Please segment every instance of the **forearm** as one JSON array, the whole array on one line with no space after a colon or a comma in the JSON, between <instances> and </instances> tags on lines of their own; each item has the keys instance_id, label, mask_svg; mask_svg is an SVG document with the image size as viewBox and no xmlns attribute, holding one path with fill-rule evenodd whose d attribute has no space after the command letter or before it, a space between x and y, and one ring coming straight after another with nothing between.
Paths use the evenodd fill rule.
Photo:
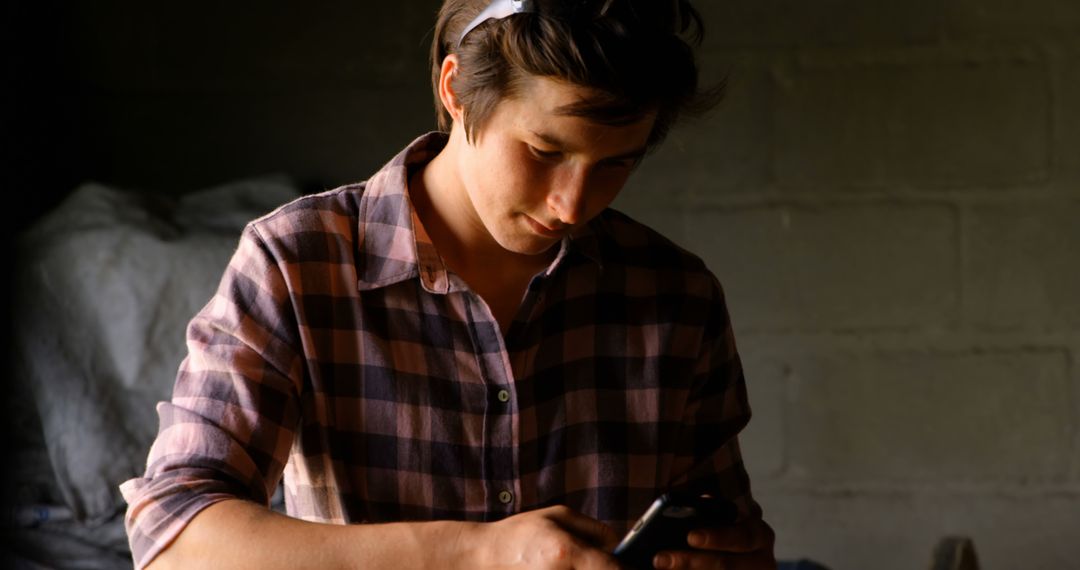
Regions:
<instances>
[{"instance_id":1,"label":"forearm","mask_svg":"<svg viewBox=\"0 0 1080 570\"><path fill-rule=\"evenodd\" d=\"M275 568L300 569L310 568L331 569L395 568L401 570L415 568L446 567L452 560L461 534L470 524L449 521L360 525L333 525L307 522L287 517L247 501L229 500L208 507L193 519L175 541L147 567L154 570L210 567L224 569L271 569Z\"/></svg>"}]
</instances>

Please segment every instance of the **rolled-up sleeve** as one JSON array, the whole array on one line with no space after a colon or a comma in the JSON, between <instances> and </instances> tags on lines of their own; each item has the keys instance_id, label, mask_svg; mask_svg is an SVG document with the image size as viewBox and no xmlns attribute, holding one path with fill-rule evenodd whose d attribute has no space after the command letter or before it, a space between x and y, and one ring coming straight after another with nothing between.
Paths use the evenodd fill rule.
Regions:
<instances>
[{"instance_id":1,"label":"rolled-up sleeve","mask_svg":"<svg viewBox=\"0 0 1080 570\"><path fill-rule=\"evenodd\" d=\"M121 484L121 491L128 504L125 522L136 568L143 568L176 539L193 517L212 504L234 497L268 505L289 455L299 419L302 362L297 349L300 337L290 292L279 264L252 225L247 227L213 298L191 321L187 329L188 355L180 366L171 401L158 403L159 431L150 451L144 475Z\"/></svg>"}]
</instances>

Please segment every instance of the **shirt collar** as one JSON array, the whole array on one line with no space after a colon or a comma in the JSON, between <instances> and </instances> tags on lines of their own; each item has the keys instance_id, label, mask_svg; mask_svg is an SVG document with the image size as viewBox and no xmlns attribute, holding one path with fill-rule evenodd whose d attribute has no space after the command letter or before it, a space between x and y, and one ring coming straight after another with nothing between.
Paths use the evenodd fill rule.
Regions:
<instances>
[{"instance_id":1,"label":"shirt collar","mask_svg":"<svg viewBox=\"0 0 1080 570\"><path fill-rule=\"evenodd\" d=\"M432 160L446 143L446 136L441 133L428 133L417 138L388 162L365 183L358 209L358 287L361 291L383 287L419 276L434 291L446 292L448 288L447 280L435 274L433 260L439 259L417 217L408 196L407 186L410 171Z\"/></svg>"},{"instance_id":2,"label":"shirt collar","mask_svg":"<svg viewBox=\"0 0 1080 570\"><path fill-rule=\"evenodd\" d=\"M432 160L449 140L445 133L431 132L417 138L394 157L366 182L359 204L358 221L358 288L362 291L383 287L419 276L424 289L431 293L442 294L463 290L467 285L449 272L422 224L408 196L408 181L410 172ZM551 276L569 254L577 252L600 264L600 252L594 220L562 240L558 256L544 272Z\"/></svg>"}]
</instances>

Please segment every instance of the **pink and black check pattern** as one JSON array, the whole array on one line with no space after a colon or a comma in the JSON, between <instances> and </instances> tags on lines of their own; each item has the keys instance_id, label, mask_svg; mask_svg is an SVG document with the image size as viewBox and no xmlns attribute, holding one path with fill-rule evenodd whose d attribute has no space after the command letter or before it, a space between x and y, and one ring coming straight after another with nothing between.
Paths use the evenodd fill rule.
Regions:
<instances>
[{"instance_id":1,"label":"pink and black check pattern","mask_svg":"<svg viewBox=\"0 0 1080 570\"><path fill-rule=\"evenodd\" d=\"M192 319L187 332L189 354L180 367L171 401L159 403L160 428L144 475L121 485L128 503L127 526L136 565L141 568L170 543L202 508L231 497L266 503L283 476L288 513L301 519L340 524L442 519L492 521L526 510L562 503L625 531L657 495L672 487L689 487L734 499L745 517L758 517L736 438L750 417L744 380L720 286L700 260L623 215L609 209L563 242L555 262L531 281L515 319L504 337L484 302L443 265L407 199L408 172L434 157L446 140L433 132L418 139L366 182L298 199L249 224L212 300Z\"/></svg>"}]
</instances>

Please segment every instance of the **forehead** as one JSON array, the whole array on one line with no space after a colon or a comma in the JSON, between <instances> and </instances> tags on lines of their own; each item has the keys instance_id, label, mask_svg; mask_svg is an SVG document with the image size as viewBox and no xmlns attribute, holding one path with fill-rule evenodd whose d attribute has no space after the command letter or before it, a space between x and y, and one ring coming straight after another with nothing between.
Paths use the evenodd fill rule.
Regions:
<instances>
[{"instance_id":1,"label":"forehead","mask_svg":"<svg viewBox=\"0 0 1080 570\"><path fill-rule=\"evenodd\" d=\"M588 117L595 115L613 116L611 111L618 110L626 120L619 123L630 123L651 113L640 113L639 117L629 104L619 104L618 100L595 88L578 85L560 78L523 74L517 81L507 98L526 100L528 104L554 115L580 115Z\"/></svg>"},{"instance_id":2,"label":"forehead","mask_svg":"<svg viewBox=\"0 0 1080 570\"><path fill-rule=\"evenodd\" d=\"M655 113L649 113L625 123L616 125L606 124L574 112L574 108L599 98L597 91L554 78L538 76L527 76L521 82L515 94L500 101L492 119L500 123L500 127L528 131L554 134L564 140L576 139L583 144L589 141L622 139L624 143L631 145L644 145L655 121Z\"/></svg>"},{"instance_id":3,"label":"forehead","mask_svg":"<svg viewBox=\"0 0 1080 570\"><path fill-rule=\"evenodd\" d=\"M591 89L555 78L525 74L521 79L515 97L510 98L524 100L549 112L558 113L561 108L571 106L590 99L596 97L596 93Z\"/></svg>"}]
</instances>

